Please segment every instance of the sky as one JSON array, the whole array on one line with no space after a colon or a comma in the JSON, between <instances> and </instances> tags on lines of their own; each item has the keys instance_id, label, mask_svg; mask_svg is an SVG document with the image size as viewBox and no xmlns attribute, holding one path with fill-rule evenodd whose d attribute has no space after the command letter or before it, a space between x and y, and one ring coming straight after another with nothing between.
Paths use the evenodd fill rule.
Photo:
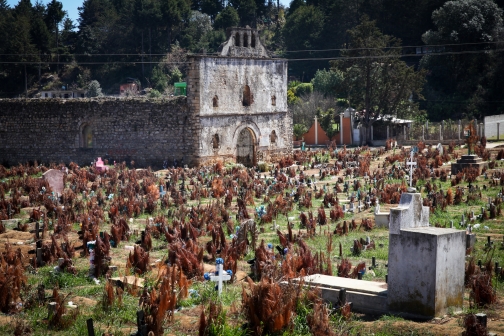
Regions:
<instances>
[{"instance_id":1,"label":"sky","mask_svg":"<svg viewBox=\"0 0 504 336\"><path fill-rule=\"evenodd\" d=\"M75 25L79 25L77 20L79 16L78 12L78 8L82 5L83 0L58 0L63 4L63 8L67 13L69 18L73 21ZM19 0L7 0L8 6L12 7L16 6ZM280 3L284 5L284 6L288 6L291 0L280 0ZM38 0L44 4L48 3L52 0ZM31 0L32 4L36 4L36 0Z\"/></svg>"},{"instance_id":2,"label":"sky","mask_svg":"<svg viewBox=\"0 0 504 336\"><path fill-rule=\"evenodd\" d=\"M78 24L77 20L79 16L77 8L81 6L83 1L81 0L59 0L63 5L63 10L65 10L66 11L68 16L74 23L76 25ZM19 0L7 0L8 5L11 7L15 7L19 2ZM46 4L50 2L52 0L39 0L41 3ZM31 0L31 3L34 4L36 3L36 0Z\"/></svg>"}]
</instances>

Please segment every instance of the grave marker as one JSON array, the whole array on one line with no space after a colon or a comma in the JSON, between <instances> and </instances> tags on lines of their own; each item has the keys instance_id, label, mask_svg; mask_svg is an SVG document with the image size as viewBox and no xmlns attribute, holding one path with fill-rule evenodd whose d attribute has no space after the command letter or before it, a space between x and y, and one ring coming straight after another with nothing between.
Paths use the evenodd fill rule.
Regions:
<instances>
[{"instance_id":1,"label":"grave marker","mask_svg":"<svg viewBox=\"0 0 504 336\"><path fill-rule=\"evenodd\" d=\"M232 272L229 270L225 272L224 273L223 266L224 260L221 258L217 258L216 261L216 270L213 276L211 273L205 273L204 278L211 281L217 282L217 287L219 297L220 296L222 292L223 282L231 280Z\"/></svg>"},{"instance_id":2,"label":"grave marker","mask_svg":"<svg viewBox=\"0 0 504 336\"><path fill-rule=\"evenodd\" d=\"M401 312L414 316L432 317L444 314L449 307L461 310L463 302L464 286L466 233L460 230L444 228L429 227L429 207L423 206L422 198L420 193L402 193L399 207L391 209L389 241L388 275L388 307L391 312Z\"/></svg>"},{"instance_id":3,"label":"grave marker","mask_svg":"<svg viewBox=\"0 0 504 336\"><path fill-rule=\"evenodd\" d=\"M42 175L42 179L47 181L49 185L53 192L60 194L63 194L64 186L64 174L61 170L53 169L49 169Z\"/></svg>"},{"instance_id":4,"label":"grave marker","mask_svg":"<svg viewBox=\"0 0 504 336\"><path fill-rule=\"evenodd\" d=\"M411 151L410 156L410 162L407 162L407 164L410 168L409 180L410 190L407 191L414 191L414 189L412 187L412 181L413 167L417 165L417 163L413 161L414 153L414 151Z\"/></svg>"},{"instance_id":5,"label":"grave marker","mask_svg":"<svg viewBox=\"0 0 504 336\"><path fill-rule=\"evenodd\" d=\"M89 319L87 319L86 322L88 334L88 336L95 336L94 328L93 323L93 319L91 318Z\"/></svg>"},{"instance_id":6,"label":"grave marker","mask_svg":"<svg viewBox=\"0 0 504 336\"><path fill-rule=\"evenodd\" d=\"M36 240L39 240L40 238L40 233L43 232L44 227L41 229L40 230L39 222L36 222L35 225L35 229L30 231L30 233L35 233Z\"/></svg>"}]
</instances>

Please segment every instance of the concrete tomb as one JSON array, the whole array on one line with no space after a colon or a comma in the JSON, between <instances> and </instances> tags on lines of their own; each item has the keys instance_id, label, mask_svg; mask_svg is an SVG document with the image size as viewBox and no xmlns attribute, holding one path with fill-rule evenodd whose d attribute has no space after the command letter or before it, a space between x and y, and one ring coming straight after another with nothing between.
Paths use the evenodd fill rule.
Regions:
<instances>
[{"instance_id":1,"label":"concrete tomb","mask_svg":"<svg viewBox=\"0 0 504 336\"><path fill-rule=\"evenodd\" d=\"M338 277L315 275L303 278L307 284L320 287L324 299L336 304L339 292L344 287L347 291L348 300L352 302L354 310L366 313L395 314L416 318L428 319L445 314L448 309L461 310L463 306L466 235L466 231L449 228L429 227L429 208L422 205L421 194L410 188L408 193L402 193L399 207L391 209L390 218L388 273L388 283L347 279Z\"/></svg>"},{"instance_id":2,"label":"concrete tomb","mask_svg":"<svg viewBox=\"0 0 504 336\"><path fill-rule=\"evenodd\" d=\"M378 202L377 204L374 212L375 222L375 226L380 227L384 227L388 228L390 219L390 213L388 212L384 212L380 211L380 206Z\"/></svg>"},{"instance_id":3,"label":"concrete tomb","mask_svg":"<svg viewBox=\"0 0 504 336\"><path fill-rule=\"evenodd\" d=\"M429 208L422 206L421 193L402 193L399 207L391 210L389 241L388 280L388 308L392 312L428 318L445 314L450 307L458 310L462 310L464 287L466 233L462 230L428 227Z\"/></svg>"},{"instance_id":4,"label":"concrete tomb","mask_svg":"<svg viewBox=\"0 0 504 336\"><path fill-rule=\"evenodd\" d=\"M466 168L471 168L469 167L477 168L480 175L482 172L483 168L487 168L488 170L488 162L483 160L476 155L462 155L460 159L458 159L456 163L452 163L451 168L451 174L453 175L464 170Z\"/></svg>"}]
</instances>

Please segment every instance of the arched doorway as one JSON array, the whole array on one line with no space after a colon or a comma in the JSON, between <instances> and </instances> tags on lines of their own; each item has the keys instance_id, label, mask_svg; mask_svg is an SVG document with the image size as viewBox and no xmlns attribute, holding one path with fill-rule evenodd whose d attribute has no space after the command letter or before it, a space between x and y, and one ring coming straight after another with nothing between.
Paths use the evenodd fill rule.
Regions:
<instances>
[{"instance_id":1,"label":"arched doorway","mask_svg":"<svg viewBox=\"0 0 504 336\"><path fill-rule=\"evenodd\" d=\"M247 167L253 167L256 163L255 133L249 128L245 128L238 134L237 147L237 154L236 159L237 163L240 163Z\"/></svg>"},{"instance_id":2,"label":"arched doorway","mask_svg":"<svg viewBox=\"0 0 504 336\"><path fill-rule=\"evenodd\" d=\"M86 148L93 148L94 143L93 138L93 131L90 125L86 124L82 127L81 134L81 138L80 143L81 141L81 147Z\"/></svg>"}]
</instances>

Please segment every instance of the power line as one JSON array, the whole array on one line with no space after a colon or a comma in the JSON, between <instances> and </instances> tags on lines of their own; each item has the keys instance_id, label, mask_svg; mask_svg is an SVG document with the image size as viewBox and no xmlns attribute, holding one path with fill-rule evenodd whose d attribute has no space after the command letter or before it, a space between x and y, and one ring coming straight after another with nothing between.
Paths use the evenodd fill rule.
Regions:
<instances>
[{"instance_id":1,"label":"power line","mask_svg":"<svg viewBox=\"0 0 504 336\"><path fill-rule=\"evenodd\" d=\"M435 47L437 48L444 47L459 46L482 45L488 44L492 45L497 44L504 44L504 41L490 41L486 42L455 43L449 44L431 44L427 45L405 46L376 47L354 48L315 49L287 50L278 52L281 53L316 52L341 51L366 50L385 50L400 49L427 48ZM127 53L87 54L59 54L55 53L47 54L25 54L0 54L0 56L47 56L54 57L58 55L61 56L95 57L104 56L135 56L139 57L154 56L166 56L168 53L154 54L155 53L149 54ZM213 54L208 54L188 53L188 56L210 56Z\"/></svg>"},{"instance_id":2,"label":"power line","mask_svg":"<svg viewBox=\"0 0 504 336\"><path fill-rule=\"evenodd\" d=\"M322 61L341 60L364 59L379 59L396 58L413 57L436 56L452 55L473 54L478 54L491 52L500 52L504 51L504 47L503 49L483 50L451 52L445 52L422 54L408 54L404 55L400 54L394 55L376 55L354 56L317 57L309 58L287 59L283 59L288 62L303 61ZM158 61L160 62L144 61L105 61L101 62L76 62L80 65L91 65L114 64L157 64L161 63L168 64L189 64L192 62L166 62ZM0 64L45 64L54 64L67 65L74 64L74 61L70 62L40 61L0 61ZM270 59L264 59L264 61L276 60L280 60L280 58L274 58ZM262 59L257 59L254 61L259 61ZM207 54L206 56L213 57Z\"/></svg>"},{"instance_id":3,"label":"power line","mask_svg":"<svg viewBox=\"0 0 504 336\"><path fill-rule=\"evenodd\" d=\"M287 53L308 52L316 52L335 51L339 51L362 50L378 50L389 49L387 50L394 49L406 49L406 48L410 49L415 48L436 47L459 46L471 45L490 44L495 44L504 43L504 41L492 41L488 42L483 42L461 43L446 44L434 45L428 45L406 46L376 47L370 48L372 47L366 48L343 48L311 50L308 49L304 50L288 50L283 52Z\"/></svg>"}]
</instances>

